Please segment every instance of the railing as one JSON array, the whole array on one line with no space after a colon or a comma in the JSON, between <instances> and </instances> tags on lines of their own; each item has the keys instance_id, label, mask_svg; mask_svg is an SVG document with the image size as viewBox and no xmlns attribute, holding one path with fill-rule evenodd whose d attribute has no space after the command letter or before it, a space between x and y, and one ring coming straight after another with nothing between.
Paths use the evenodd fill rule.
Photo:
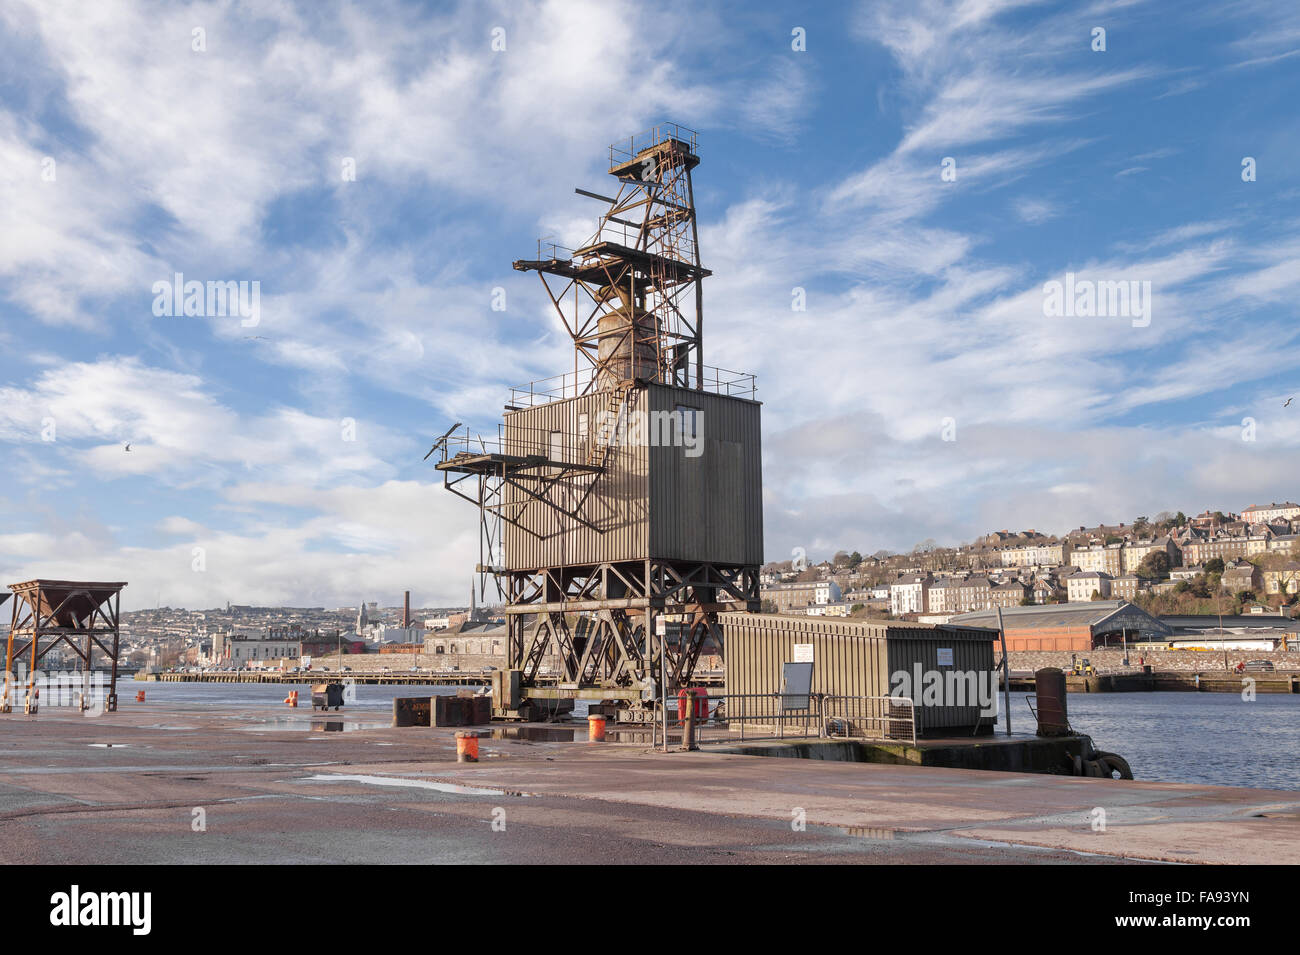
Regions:
<instances>
[{"instance_id":1,"label":"railing","mask_svg":"<svg viewBox=\"0 0 1300 955\"><path fill-rule=\"evenodd\" d=\"M536 380L517 386L511 386L507 409L521 409L581 396L597 390L594 367L578 371ZM756 375L712 366L704 366L701 390L710 393L753 400L756 395ZM697 383L695 368L684 369L689 388L695 389Z\"/></svg>"},{"instance_id":2,"label":"railing","mask_svg":"<svg viewBox=\"0 0 1300 955\"><path fill-rule=\"evenodd\" d=\"M909 741L914 745L916 741L915 703L909 698L889 696L861 697L839 696L826 696L821 699L824 728L827 738L858 739L888 741Z\"/></svg>"},{"instance_id":3,"label":"railing","mask_svg":"<svg viewBox=\"0 0 1300 955\"><path fill-rule=\"evenodd\" d=\"M697 151L698 132L674 123L662 123L650 129L614 143L609 148L611 170L633 159L642 152L663 142L675 140L685 143L693 154Z\"/></svg>"},{"instance_id":4,"label":"railing","mask_svg":"<svg viewBox=\"0 0 1300 955\"><path fill-rule=\"evenodd\" d=\"M750 740L781 739L854 739L885 742L892 741L916 743L915 703L909 698L888 696L833 696L821 694L802 694L761 693L743 694L709 693L696 695L695 735L697 743L732 743ZM682 730L682 697L673 696L668 699L669 736L679 735Z\"/></svg>"}]
</instances>

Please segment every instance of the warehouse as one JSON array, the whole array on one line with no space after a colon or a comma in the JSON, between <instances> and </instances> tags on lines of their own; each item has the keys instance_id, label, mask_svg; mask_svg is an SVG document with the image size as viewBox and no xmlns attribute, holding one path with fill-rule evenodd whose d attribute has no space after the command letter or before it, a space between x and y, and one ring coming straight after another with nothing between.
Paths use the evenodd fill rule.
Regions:
<instances>
[{"instance_id":1,"label":"warehouse","mask_svg":"<svg viewBox=\"0 0 1300 955\"><path fill-rule=\"evenodd\" d=\"M1000 612L1009 651L1088 651L1108 646L1167 640L1172 631L1170 627L1138 607L1123 600L1106 600L1089 602L1006 608ZM997 609L987 609L955 616L951 623L969 626L998 627Z\"/></svg>"}]
</instances>

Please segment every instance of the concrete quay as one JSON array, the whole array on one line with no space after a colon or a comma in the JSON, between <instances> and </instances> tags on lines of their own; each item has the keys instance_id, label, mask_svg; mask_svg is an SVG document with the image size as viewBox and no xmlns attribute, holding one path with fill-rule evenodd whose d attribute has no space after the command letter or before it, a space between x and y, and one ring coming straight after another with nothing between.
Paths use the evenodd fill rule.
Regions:
<instances>
[{"instance_id":1,"label":"concrete quay","mask_svg":"<svg viewBox=\"0 0 1300 955\"><path fill-rule=\"evenodd\" d=\"M1300 863L1300 792L749 756L709 751L661 755L638 743L556 741L556 728L502 727L480 742L480 763L456 764L454 729L392 728L388 712L331 712L327 717L281 707L226 707L124 702L118 713L93 718L50 706L36 716L0 715L0 862L9 863L864 863L1097 863L1136 861L1207 863ZM1105 832L1092 828L1099 808L1105 812Z\"/></svg>"}]
</instances>

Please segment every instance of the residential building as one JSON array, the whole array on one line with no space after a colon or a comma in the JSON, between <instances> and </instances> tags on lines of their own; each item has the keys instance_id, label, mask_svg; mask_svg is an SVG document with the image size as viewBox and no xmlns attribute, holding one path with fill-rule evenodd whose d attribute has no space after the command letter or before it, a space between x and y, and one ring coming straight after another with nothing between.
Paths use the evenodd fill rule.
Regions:
<instances>
[{"instance_id":1,"label":"residential building","mask_svg":"<svg viewBox=\"0 0 1300 955\"><path fill-rule=\"evenodd\" d=\"M1007 547L1000 551L1001 564L1005 567L1047 567L1060 565L1068 559L1071 549L1069 544L1063 541L1038 541Z\"/></svg>"},{"instance_id":2,"label":"residential building","mask_svg":"<svg viewBox=\"0 0 1300 955\"><path fill-rule=\"evenodd\" d=\"M1109 596L1113 598L1133 601L1142 587L1142 579L1135 574L1125 574L1110 580Z\"/></svg>"},{"instance_id":3,"label":"residential building","mask_svg":"<svg viewBox=\"0 0 1300 955\"><path fill-rule=\"evenodd\" d=\"M928 594L933 579L928 575L911 574L903 577L890 585L890 612L897 616L912 613L928 613Z\"/></svg>"},{"instance_id":4,"label":"residential building","mask_svg":"<svg viewBox=\"0 0 1300 955\"><path fill-rule=\"evenodd\" d=\"M839 585L829 580L812 580L773 584L760 590L761 599L772 601L778 613L803 610L811 605L825 604L841 600L843 595Z\"/></svg>"},{"instance_id":5,"label":"residential building","mask_svg":"<svg viewBox=\"0 0 1300 955\"><path fill-rule=\"evenodd\" d=\"M1163 536L1155 539L1126 541L1121 546L1121 570L1123 574L1135 573L1142 562L1149 554L1158 551L1164 551L1169 559L1169 564L1172 568L1179 563L1180 556L1177 548L1168 536Z\"/></svg>"},{"instance_id":6,"label":"residential building","mask_svg":"<svg viewBox=\"0 0 1300 955\"><path fill-rule=\"evenodd\" d=\"M974 575L959 581L957 589L957 596L955 605L949 607L947 612L966 612L978 609L984 609L991 606L991 596L992 584L988 578L980 575Z\"/></svg>"},{"instance_id":7,"label":"residential building","mask_svg":"<svg viewBox=\"0 0 1300 955\"><path fill-rule=\"evenodd\" d=\"M1030 594L1030 588L1018 580L1009 580L992 586L990 597L992 606L1011 607L1020 606L1022 602Z\"/></svg>"},{"instance_id":8,"label":"residential building","mask_svg":"<svg viewBox=\"0 0 1300 955\"><path fill-rule=\"evenodd\" d=\"M1067 601L1071 603L1091 601L1095 592L1103 599L1107 599L1110 595L1110 584L1112 577L1109 573L1094 571L1083 571L1073 575L1066 580L1067 590Z\"/></svg>"},{"instance_id":9,"label":"residential building","mask_svg":"<svg viewBox=\"0 0 1300 955\"><path fill-rule=\"evenodd\" d=\"M1248 556L1248 538L1244 535L1239 536L1218 536L1200 539L1189 539L1182 547L1185 563L1204 564L1208 561L1217 558L1225 561Z\"/></svg>"},{"instance_id":10,"label":"residential building","mask_svg":"<svg viewBox=\"0 0 1300 955\"><path fill-rule=\"evenodd\" d=\"M1285 594L1292 595L1300 592L1300 563L1294 562L1289 562L1278 568L1264 570L1261 575L1264 592L1269 595Z\"/></svg>"},{"instance_id":11,"label":"residential building","mask_svg":"<svg viewBox=\"0 0 1300 955\"><path fill-rule=\"evenodd\" d=\"M1279 519L1291 520L1300 519L1300 504L1286 502L1281 504L1273 503L1266 505L1254 505L1243 510L1241 517L1249 522L1268 522Z\"/></svg>"},{"instance_id":12,"label":"residential building","mask_svg":"<svg viewBox=\"0 0 1300 955\"><path fill-rule=\"evenodd\" d=\"M960 582L958 578L944 578L934 582L929 589L927 601L927 612L933 614L942 614L956 612L958 596L958 590Z\"/></svg>"},{"instance_id":13,"label":"residential building","mask_svg":"<svg viewBox=\"0 0 1300 955\"><path fill-rule=\"evenodd\" d=\"M1235 594L1247 590L1258 592L1263 585L1262 575L1260 569L1252 564L1243 560L1230 567L1226 567L1221 579L1221 587L1230 593Z\"/></svg>"},{"instance_id":14,"label":"residential building","mask_svg":"<svg viewBox=\"0 0 1300 955\"><path fill-rule=\"evenodd\" d=\"M1071 553L1071 562L1085 572L1104 573L1112 577L1120 575L1123 571L1123 542L1114 542L1110 544L1097 543L1074 548Z\"/></svg>"},{"instance_id":15,"label":"residential building","mask_svg":"<svg viewBox=\"0 0 1300 955\"><path fill-rule=\"evenodd\" d=\"M1276 553L1288 556L1297 556L1296 542L1300 539L1300 535L1288 533L1286 534L1274 534L1267 542L1266 549L1268 553Z\"/></svg>"}]
</instances>

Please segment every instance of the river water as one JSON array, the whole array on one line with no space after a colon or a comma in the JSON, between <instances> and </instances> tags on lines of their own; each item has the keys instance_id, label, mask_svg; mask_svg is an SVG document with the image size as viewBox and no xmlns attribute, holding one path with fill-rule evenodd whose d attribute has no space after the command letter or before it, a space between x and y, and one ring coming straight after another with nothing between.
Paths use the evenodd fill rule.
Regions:
<instances>
[{"instance_id":1,"label":"river water","mask_svg":"<svg viewBox=\"0 0 1300 955\"><path fill-rule=\"evenodd\" d=\"M1230 693L1153 692L1141 693L1069 694L1068 715L1074 729L1091 736L1098 748L1120 754L1131 764L1136 779L1292 790L1300 790L1300 695L1262 694L1248 702ZM145 689L149 700L202 707L279 704L292 688L300 691L300 706L311 706L309 685L193 683L137 683L126 679L119 686L119 697L129 706L136 689ZM393 697L405 696L455 695L457 687L385 685L356 685L356 698L340 715L352 714L372 718L391 713ZM1034 722L1023 693L1011 694L1012 726L1017 734L1033 730Z\"/></svg>"},{"instance_id":2,"label":"river water","mask_svg":"<svg viewBox=\"0 0 1300 955\"><path fill-rule=\"evenodd\" d=\"M1128 760L1137 779L1291 790L1300 790L1300 695L1261 694L1249 703L1234 693L1161 692L1068 694L1068 718L1074 730L1091 735L1097 748L1116 753ZM1035 725L1023 693L1011 693L1012 731L1031 731Z\"/></svg>"}]
</instances>

